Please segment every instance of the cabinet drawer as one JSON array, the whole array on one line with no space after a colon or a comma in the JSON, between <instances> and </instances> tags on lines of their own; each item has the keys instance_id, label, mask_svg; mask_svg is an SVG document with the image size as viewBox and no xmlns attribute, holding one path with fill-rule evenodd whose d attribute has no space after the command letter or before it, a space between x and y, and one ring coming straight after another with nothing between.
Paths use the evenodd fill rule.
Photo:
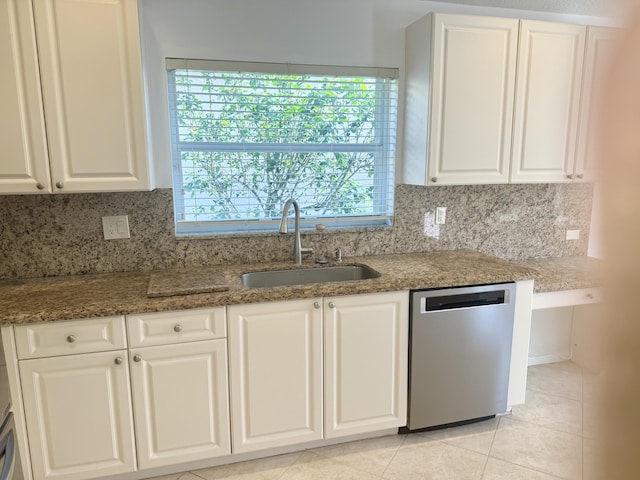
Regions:
<instances>
[{"instance_id":1,"label":"cabinet drawer","mask_svg":"<svg viewBox=\"0 0 640 480\"><path fill-rule=\"evenodd\" d=\"M17 353L19 359L24 359L115 350L126 348L126 336L123 316L99 318L16 326L15 330Z\"/></svg>"},{"instance_id":2,"label":"cabinet drawer","mask_svg":"<svg viewBox=\"0 0 640 480\"><path fill-rule=\"evenodd\" d=\"M572 290L537 293L533 295L532 310L580 305L602 302L602 292L600 288L585 288Z\"/></svg>"},{"instance_id":3,"label":"cabinet drawer","mask_svg":"<svg viewBox=\"0 0 640 480\"><path fill-rule=\"evenodd\" d=\"M180 343L213 339L226 337L226 310L224 306L208 309L200 309L155 313L135 315L128 315L126 320L130 346L138 347Z\"/></svg>"}]
</instances>

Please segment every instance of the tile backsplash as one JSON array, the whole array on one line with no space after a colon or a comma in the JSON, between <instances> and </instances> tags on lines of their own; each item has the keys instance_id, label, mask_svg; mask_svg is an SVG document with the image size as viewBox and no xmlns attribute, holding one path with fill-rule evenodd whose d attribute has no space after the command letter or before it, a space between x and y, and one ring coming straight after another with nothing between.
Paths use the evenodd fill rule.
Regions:
<instances>
[{"instance_id":1,"label":"tile backsplash","mask_svg":"<svg viewBox=\"0 0 640 480\"><path fill-rule=\"evenodd\" d=\"M175 239L173 232L172 192L169 188L149 192L16 196L0 196L0 275L2 279L173 268L230 263L285 261L292 257L292 235L258 234L202 239ZM313 247L317 256L329 256L339 247L345 256L460 249L472 249L510 260L581 255L587 254L593 187L588 184L537 184L529 185L438 186L430 187L399 185L396 189L394 226L389 228L302 233L303 246ZM128 215L131 239L103 240L101 216ZM446 225L434 225L436 207L447 207ZM580 240L565 240L566 229L580 229Z\"/></svg>"}]
</instances>

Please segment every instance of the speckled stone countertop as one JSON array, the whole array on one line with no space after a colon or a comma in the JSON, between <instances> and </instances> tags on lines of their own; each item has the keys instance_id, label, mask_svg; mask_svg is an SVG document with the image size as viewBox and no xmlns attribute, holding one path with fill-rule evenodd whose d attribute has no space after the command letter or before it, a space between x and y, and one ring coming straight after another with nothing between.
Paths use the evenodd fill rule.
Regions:
<instances>
[{"instance_id":1,"label":"speckled stone countertop","mask_svg":"<svg viewBox=\"0 0 640 480\"><path fill-rule=\"evenodd\" d=\"M483 284L535 279L536 291L564 290L595 285L590 272L595 269L598 261L581 257L527 261L516 263L469 251L440 251L431 253L401 254L345 258L341 265L364 264L380 273L380 277L363 280L251 289L240 284L240 273L270 269L297 268L290 262L226 265L185 270L171 270L42 278L0 282L0 322L14 324L196 308L283 300L321 296L332 296L427 288ZM164 296L172 293L170 285L174 285L176 296ZM318 267L311 262L303 267Z\"/></svg>"},{"instance_id":2,"label":"speckled stone countertop","mask_svg":"<svg viewBox=\"0 0 640 480\"><path fill-rule=\"evenodd\" d=\"M540 293L554 291L561 291L575 289L587 288L601 285L602 281L602 260L590 257L581 256L579 257L571 257L536 259L518 261L519 265L532 269L536 271L534 287L534 293Z\"/></svg>"}]
</instances>

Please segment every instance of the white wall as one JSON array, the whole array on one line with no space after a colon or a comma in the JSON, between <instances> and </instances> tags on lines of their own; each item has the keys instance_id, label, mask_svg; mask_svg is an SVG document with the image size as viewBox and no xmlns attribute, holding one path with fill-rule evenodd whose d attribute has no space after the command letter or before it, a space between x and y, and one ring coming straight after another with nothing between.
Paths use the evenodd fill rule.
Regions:
<instances>
[{"instance_id":1,"label":"white wall","mask_svg":"<svg viewBox=\"0 0 640 480\"><path fill-rule=\"evenodd\" d=\"M511 9L482 7L417 0L140 0L142 41L149 114L150 149L156 169L156 186L171 187L171 163L168 130L166 78L164 59L168 57L312 64L394 67L400 68L399 134L402 135L403 101L404 29L411 23L430 11L530 18L589 24L608 24L611 20L575 15L544 13Z\"/></svg>"}]
</instances>

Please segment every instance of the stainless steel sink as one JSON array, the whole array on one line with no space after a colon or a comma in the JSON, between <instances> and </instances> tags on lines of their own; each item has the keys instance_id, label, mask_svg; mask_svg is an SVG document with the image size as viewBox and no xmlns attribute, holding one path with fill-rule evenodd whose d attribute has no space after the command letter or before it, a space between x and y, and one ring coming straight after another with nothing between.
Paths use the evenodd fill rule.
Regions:
<instances>
[{"instance_id":1,"label":"stainless steel sink","mask_svg":"<svg viewBox=\"0 0 640 480\"><path fill-rule=\"evenodd\" d=\"M256 288L330 282L335 282L361 280L380 277L379 273L369 267L361 265L345 265L343 266L333 266L323 267L280 270L260 271L243 273L240 277L242 285L252 288Z\"/></svg>"}]
</instances>

